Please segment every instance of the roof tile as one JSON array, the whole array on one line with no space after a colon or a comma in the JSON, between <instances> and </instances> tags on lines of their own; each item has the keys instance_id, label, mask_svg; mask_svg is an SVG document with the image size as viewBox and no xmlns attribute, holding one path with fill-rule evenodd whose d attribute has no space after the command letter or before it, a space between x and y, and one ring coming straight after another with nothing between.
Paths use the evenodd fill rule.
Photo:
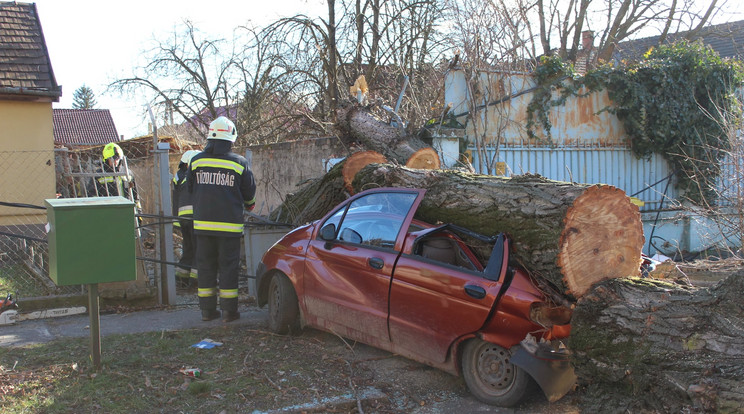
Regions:
<instances>
[{"instance_id":1,"label":"roof tile","mask_svg":"<svg viewBox=\"0 0 744 414\"><path fill-rule=\"evenodd\" d=\"M120 138L117 131L109 110L105 109L53 109L53 133L55 143L75 145L94 145L105 144L111 142L119 142Z\"/></svg>"},{"instance_id":2,"label":"roof tile","mask_svg":"<svg viewBox=\"0 0 744 414\"><path fill-rule=\"evenodd\" d=\"M744 20L703 27L696 35L693 40L701 39L704 44L709 46L723 58L744 58ZM621 59L637 60L651 48L658 45L660 36L650 37L622 42L618 44L616 54ZM673 42L683 39L688 35L689 31L684 31L671 34L667 37L667 43Z\"/></svg>"},{"instance_id":3,"label":"roof tile","mask_svg":"<svg viewBox=\"0 0 744 414\"><path fill-rule=\"evenodd\" d=\"M16 95L44 95L50 97L56 101L62 94L61 88L57 83L53 72L36 7L34 3L0 2L0 61L0 86L5 94Z\"/></svg>"}]
</instances>

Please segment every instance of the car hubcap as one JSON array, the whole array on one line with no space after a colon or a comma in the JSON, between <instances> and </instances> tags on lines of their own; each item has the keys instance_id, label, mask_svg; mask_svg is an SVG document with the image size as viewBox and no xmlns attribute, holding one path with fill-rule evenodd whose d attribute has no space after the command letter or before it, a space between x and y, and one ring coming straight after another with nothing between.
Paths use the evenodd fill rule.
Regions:
<instances>
[{"instance_id":1,"label":"car hubcap","mask_svg":"<svg viewBox=\"0 0 744 414\"><path fill-rule=\"evenodd\" d=\"M497 346L486 344L478 355L476 364L478 375L485 385L489 386L495 393L501 393L507 390L512 386L515 376L514 366L510 362L508 352Z\"/></svg>"}]
</instances>

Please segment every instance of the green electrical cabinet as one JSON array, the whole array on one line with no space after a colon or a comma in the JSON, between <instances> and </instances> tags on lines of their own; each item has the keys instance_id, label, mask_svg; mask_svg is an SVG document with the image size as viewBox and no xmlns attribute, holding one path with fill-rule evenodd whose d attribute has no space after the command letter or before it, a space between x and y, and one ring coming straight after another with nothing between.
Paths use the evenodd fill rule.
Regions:
<instances>
[{"instance_id":1,"label":"green electrical cabinet","mask_svg":"<svg viewBox=\"0 0 744 414\"><path fill-rule=\"evenodd\" d=\"M123 197L107 197L49 199L45 200L48 220L49 260L49 276L58 286L131 281L136 280L136 259L135 206L133 202Z\"/></svg>"}]
</instances>

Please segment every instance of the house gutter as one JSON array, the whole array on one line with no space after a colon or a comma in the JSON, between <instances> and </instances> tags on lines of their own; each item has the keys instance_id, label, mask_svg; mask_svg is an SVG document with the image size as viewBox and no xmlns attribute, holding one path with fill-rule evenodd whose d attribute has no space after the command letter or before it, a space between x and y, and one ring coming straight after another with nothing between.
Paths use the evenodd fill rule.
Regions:
<instances>
[{"instance_id":1,"label":"house gutter","mask_svg":"<svg viewBox=\"0 0 744 414\"><path fill-rule=\"evenodd\" d=\"M10 99L23 99L23 97L46 97L53 98L53 102L58 102L62 94L61 89L57 90L53 90L37 88L9 87L0 87L0 96L6 95Z\"/></svg>"}]
</instances>

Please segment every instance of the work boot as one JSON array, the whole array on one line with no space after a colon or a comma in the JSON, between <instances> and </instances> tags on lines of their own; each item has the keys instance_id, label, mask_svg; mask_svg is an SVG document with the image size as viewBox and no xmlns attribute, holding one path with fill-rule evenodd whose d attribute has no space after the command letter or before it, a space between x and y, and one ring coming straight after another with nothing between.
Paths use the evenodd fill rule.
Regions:
<instances>
[{"instance_id":1,"label":"work boot","mask_svg":"<svg viewBox=\"0 0 744 414\"><path fill-rule=\"evenodd\" d=\"M223 322L226 323L231 322L240 318L240 313L236 311L224 311L223 314Z\"/></svg>"},{"instance_id":2,"label":"work boot","mask_svg":"<svg viewBox=\"0 0 744 414\"><path fill-rule=\"evenodd\" d=\"M221 316L220 311L214 310L202 310L202 320L205 321L210 321L216 319L217 319Z\"/></svg>"}]
</instances>

